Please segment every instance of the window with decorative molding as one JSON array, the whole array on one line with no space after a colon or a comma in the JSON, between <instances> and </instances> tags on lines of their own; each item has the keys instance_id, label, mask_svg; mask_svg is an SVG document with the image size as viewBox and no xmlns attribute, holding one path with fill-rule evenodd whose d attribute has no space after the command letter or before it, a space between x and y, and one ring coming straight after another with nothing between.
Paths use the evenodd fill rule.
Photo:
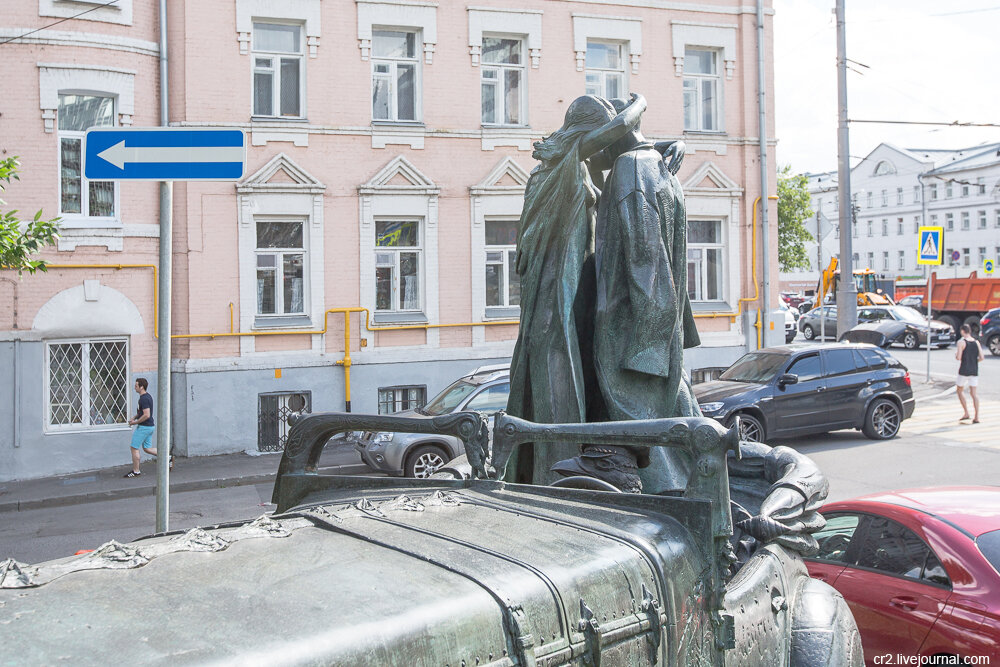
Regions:
<instances>
[{"instance_id":1,"label":"window with decorative molding","mask_svg":"<svg viewBox=\"0 0 1000 667\"><path fill-rule=\"evenodd\" d=\"M257 314L261 316L276 315L301 315L306 313L305 246L304 234L306 225L304 220L274 219L256 219L257 245L256 254L257 288Z\"/></svg>"},{"instance_id":2,"label":"window with decorative molding","mask_svg":"<svg viewBox=\"0 0 1000 667\"><path fill-rule=\"evenodd\" d=\"M585 79L586 83L585 90L586 95L594 95L608 99L623 98L627 96L625 63L626 59L625 48L623 44L617 43L588 40L587 45Z\"/></svg>"},{"instance_id":3,"label":"window with decorative molding","mask_svg":"<svg viewBox=\"0 0 1000 667\"><path fill-rule=\"evenodd\" d=\"M254 116L298 118L303 116L304 62L302 26L272 23L254 22L253 27L253 112Z\"/></svg>"},{"instance_id":4,"label":"window with decorative molding","mask_svg":"<svg viewBox=\"0 0 1000 667\"><path fill-rule=\"evenodd\" d=\"M59 211L61 215L94 218L114 219L116 214L117 187L114 181L96 181L85 179L82 168L83 140L87 129L94 127L110 127L115 125L115 102L113 97L82 94L60 94L58 110L59 168L60 198Z\"/></svg>"},{"instance_id":5,"label":"window with decorative molding","mask_svg":"<svg viewBox=\"0 0 1000 667\"><path fill-rule=\"evenodd\" d=\"M106 428L110 426L126 425L129 417L128 338L48 342L46 346L46 430L55 431Z\"/></svg>"},{"instance_id":6,"label":"window with decorative molding","mask_svg":"<svg viewBox=\"0 0 1000 667\"><path fill-rule=\"evenodd\" d=\"M723 282L724 276L723 255L722 220L692 220L688 219L687 269L688 273L688 292L690 301L720 301L724 300Z\"/></svg>"},{"instance_id":7,"label":"window with decorative molding","mask_svg":"<svg viewBox=\"0 0 1000 667\"><path fill-rule=\"evenodd\" d=\"M684 127L685 131L720 131L720 77L718 65L718 54L715 50L685 48L683 88Z\"/></svg>"},{"instance_id":8,"label":"window with decorative molding","mask_svg":"<svg viewBox=\"0 0 1000 667\"><path fill-rule=\"evenodd\" d=\"M421 291L422 274L420 220L375 220L375 307L377 311L400 312L421 310Z\"/></svg>"},{"instance_id":9,"label":"window with decorative molding","mask_svg":"<svg viewBox=\"0 0 1000 667\"><path fill-rule=\"evenodd\" d=\"M523 40L513 38L484 36L482 42L481 68L482 121L483 125L524 125L524 69Z\"/></svg>"},{"instance_id":10,"label":"window with decorative molding","mask_svg":"<svg viewBox=\"0 0 1000 667\"><path fill-rule=\"evenodd\" d=\"M384 30L372 30L372 116L373 120L396 121L416 121L419 117L419 88L420 66L416 48L418 37L415 32Z\"/></svg>"},{"instance_id":11,"label":"window with decorative molding","mask_svg":"<svg viewBox=\"0 0 1000 667\"><path fill-rule=\"evenodd\" d=\"M969 230L971 226L970 221L970 215L968 211L962 211L961 214L961 230Z\"/></svg>"}]
</instances>

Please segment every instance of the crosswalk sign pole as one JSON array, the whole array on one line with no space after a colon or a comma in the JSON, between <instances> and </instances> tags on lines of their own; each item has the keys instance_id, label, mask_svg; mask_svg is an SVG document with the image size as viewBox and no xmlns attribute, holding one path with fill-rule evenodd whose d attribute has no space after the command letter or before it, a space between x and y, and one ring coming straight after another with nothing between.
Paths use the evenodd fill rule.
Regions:
<instances>
[{"instance_id":1,"label":"crosswalk sign pole","mask_svg":"<svg viewBox=\"0 0 1000 667\"><path fill-rule=\"evenodd\" d=\"M926 338L927 346L926 369L925 383L931 383L931 357L930 353L931 349L931 332L933 281L934 273L928 265L927 270L928 274L927 287L927 329Z\"/></svg>"}]
</instances>

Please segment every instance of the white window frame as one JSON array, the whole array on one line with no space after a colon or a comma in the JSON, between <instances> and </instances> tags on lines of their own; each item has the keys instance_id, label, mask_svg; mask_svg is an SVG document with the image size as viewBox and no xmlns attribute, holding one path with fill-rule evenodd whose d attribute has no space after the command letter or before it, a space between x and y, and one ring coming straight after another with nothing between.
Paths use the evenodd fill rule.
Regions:
<instances>
[{"instance_id":1,"label":"white window frame","mask_svg":"<svg viewBox=\"0 0 1000 667\"><path fill-rule=\"evenodd\" d=\"M683 119L685 133L707 133L716 134L724 132L724 111L723 90L721 68L721 54L718 49L701 47L690 45L685 48L685 55L688 50L712 53L715 73L711 74L692 73L684 72L683 77L683 88L682 99L686 98L689 92L687 84L693 81L695 86L695 111L694 116L696 120L695 127L687 127L687 118ZM714 83L714 108L712 113L715 126L710 128L703 126L704 112L701 93L703 84L710 81ZM685 105L682 101L682 115Z\"/></svg>"},{"instance_id":2,"label":"white window frame","mask_svg":"<svg viewBox=\"0 0 1000 667\"><path fill-rule=\"evenodd\" d=\"M258 273L260 269L259 258L264 255L272 255L276 258L273 270L275 274L274 286L275 290L274 306L276 311L272 313L260 313L259 297L255 309L255 315L260 323L269 318L286 318L298 316L307 316L309 312L310 294L309 239L309 226L307 218L299 216L254 216L255 247L254 254L254 264ZM297 223L302 225L302 247L272 248L262 248L257 237L257 224L266 222L283 223ZM282 270L283 260L286 255L301 255L303 276L302 295L302 309L298 311L284 311L284 276Z\"/></svg>"},{"instance_id":3,"label":"white window frame","mask_svg":"<svg viewBox=\"0 0 1000 667\"><path fill-rule=\"evenodd\" d=\"M626 66L628 43L597 39L588 39L586 44L588 51L591 44L618 47L619 68L607 68L585 67L585 94L598 96L607 99L619 98L628 99L629 93L629 78ZM616 96L608 92L608 79L612 76L617 76L619 80L619 91ZM589 79L593 76L597 78L596 85L592 87Z\"/></svg>"},{"instance_id":4,"label":"white window frame","mask_svg":"<svg viewBox=\"0 0 1000 667\"><path fill-rule=\"evenodd\" d=\"M905 251L901 250L898 253L898 271L906 271L906 255Z\"/></svg>"},{"instance_id":5,"label":"white window frame","mask_svg":"<svg viewBox=\"0 0 1000 667\"><path fill-rule=\"evenodd\" d=\"M716 250L720 261L718 281L719 299L696 298L699 292L703 295L707 292L708 282L706 263L702 261L701 268L695 268L696 278L698 284L695 288L695 298L691 298L691 304L718 304L726 301L726 274L728 273L726 249L726 220L718 218L699 217L689 218L688 230L692 220L718 223L719 239L714 243L695 243L687 242L687 251L696 250ZM692 262L691 258L686 258L686 266L690 267ZM690 283L687 288L691 291Z\"/></svg>"},{"instance_id":6,"label":"white window frame","mask_svg":"<svg viewBox=\"0 0 1000 667\"><path fill-rule=\"evenodd\" d=\"M643 49L642 44L642 21L641 17L611 16L597 14L573 13L574 49L578 72L583 72L585 68L587 41L611 42L621 44L623 49L622 56L628 58L632 74L638 74ZM626 92L628 89L627 74L624 83Z\"/></svg>"},{"instance_id":7,"label":"white window frame","mask_svg":"<svg viewBox=\"0 0 1000 667\"><path fill-rule=\"evenodd\" d=\"M921 195L921 188L918 184L917 186L913 186L913 203L919 203Z\"/></svg>"},{"instance_id":8,"label":"white window frame","mask_svg":"<svg viewBox=\"0 0 1000 667\"><path fill-rule=\"evenodd\" d=\"M887 190L882 188L881 193L881 206L884 207L888 206L888 197Z\"/></svg>"},{"instance_id":9,"label":"white window frame","mask_svg":"<svg viewBox=\"0 0 1000 667\"><path fill-rule=\"evenodd\" d=\"M58 199L57 210L65 225L70 226L103 227L120 225L120 188L117 181L103 181L112 183L113 191L113 213L109 216L91 216L89 212L91 179L87 179L84 173L84 138L87 131L63 130L58 128L59 123L57 110L56 126L57 142L57 184ZM63 163L62 143L64 139L79 142L80 148L80 164L79 168L80 190L80 212L67 212L62 210ZM114 109L112 115L117 120L117 100L114 95L79 92L72 90L60 90L57 96L76 95L111 98ZM117 127L115 125L105 127Z\"/></svg>"},{"instance_id":10,"label":"white window frame","mask_svg":"<svg viewBox=\"0 0 1000 667\"><path fill-rule=\"evenodd\" d=\"M938 199L938 185L935 183L929 184L931 196L930 198L932 201Z\"/></svg>"},{"instance_id":11,"label":"white window frame","mask_svg":"<svg viewBox=\"0 0 1000 667\"><path fill-rule=\"evenodd\" d=\"M986 210L978 210L978 229L986 229L988 225L987 214Z\"/></svg>"},{"instance_id":12,"label":"white window frame","mask_svg":"<svg viewBox=\"0 0 1000 667\"><path fill-rule=\"evenodd\" d=\"M995 222L994 224L995 228L1000 228L1000 209L996 209L995 212Z\"/></svg>"},{"instance_id":13,"label":"white window frame","mask_svg":"<svg viewBox=\"0 0 1000 667\"><path fill-rule=\"evenodd\" d=\"M904 204L904 189L901 187L897 187L897 204L900 205Z\"/></svg>"},{"instance_id":14,"label":"white window frame","mask_svg":"<svg viewBox=\"0 0 1000 667\"><path fill-rule=\"evenodd\" d=\"M373 93L376 78L387 79L389 86L388 118L375 118L374 101L371 111L372 123L404 124L421 122L422 116L422 68L417 45L421 42L420 30L372 26L372 32L386 31L397 32L414 35L414 56L393 58L374 55L374 44L371 53L371 85ZM400 64L408 64L414 67L414 90L413 111L414 119L399 119L398 78L398 69ZM381 67L386 67L388 71L384 73L377 71Z\"/></svg>"},{"instance_id":15,"label":"white window frame","mask_svg":"<svg viewBox=\"0 0 1000 667\"><path fill-rule=\"evenodd\" d=\"M971 217L969 211L961 211L961 230L965 231L971 229Z\"/></svg>"},{"instance_id":16,"label":"white window frame","mask_svg":"<svg viewBox=\"0 0 1000 667\"><path fill-rule=\"evenodd\" d=\"M251 114L254 118L271 119L269 118L300 120L306 118L306 80L305 53L306 39L304 27L301 23L271 19L253 21L253 28L259 25L287 26L297 28L299 33L299 52L267 51L258 48L254 42L251 48ZM299 113L295 115L281 113L281 60L294 60L298 62L298 86L299 90L298 109ZM260 114L254 107L256 86L255 81L257 73L264 70L256 64L259 57L272 60L272 64L268 69L272 77L271 94L272 114ZM255 40L253 29L251 41Z\"/></svg>"},{"instance_id":17,"label":"white window frame","mask_svg":"<svg viewBox=\"0 0 1000 667\"><path fill-rule=\"evenodd\" d=\"M881 224L882 237L883 236L888 236L888 223L887 219L882 219Z\"/></svg>"},{"instance_id":18,"label":"white window frame","mask_svg":"<svg viewBox=\"0 0 1000 667\"><path fill-rule=\"evenodd\" d=\"M868 252L866 253L867 263L867 267L870 268L874 266L874 252Z\"/></svg>"},{"instance_id":19,"label":"white window frame","mask_svg":"<svg viewBox=\"0 0 1000 667\"><path fill-rule=\"evenodd\" d=\"M485 269L490 266L500 266L503 285L501 291L501 303L497 304L486 303L486 309L520 309L520 304L511 304L509 277L513 271L516 275L516 267L512 265L514 261L511 255L516 253L516 244L509 245L484 245L485 258L483 271L484 275L484 300L486 299L485 286ZM485 219L484 225L488 225L492 222L517 222L518 218L497 216L492 216ZM500 253L500 261L490 260L490 253Z\"/></svg>"},{"instance_id":20,"label":"white window frame","mask_svg":"<svg viewBox=\"0 0 1000 667\"><path fill-rule=\"evenodd\" d=\"M866 193L866 208L872 208L873 206L873 200L874 194L870 191Z\"/></svg>"},{"instance_id":21,"label":"white window frame","mask_svg":"<svg viewBox=\"0 0 1000 667\"><path fill-rule=\"evenodd\" d=\"M76 338L64 339L50 339L45 341L45 362L43 388L43 433L61 433L129 430L128 422L112 424L51 424L51 394L50 390L51 370L51 347L55 345L78 344L85 346L81 353L81 413L84 419L90 421L90 396L89 387L90 379L89 366L90 360L88 351L90 344L122 342L125 346L124 369L122 375L124 383L121 389L126 400L125 413L127 420L132 408L129 397L132 390L130 350L129 337L115 336L111 337Z\"/></svg>"},{"instance_id":22,"label":"white window frame","mask_svg":"<svg viewBox=\"0 0 1000 667\"><path fill-rule=\"evenodd\" d=\"M397 386L378 387L378 414L392 414L399 411L412 408L403 407L403 402L414 402L419 404L413 407L423 407L427 402L427 389L426 385L395 385ZM402 398L402 392L417 391L420 395L418 398L412 401ZM383 412L383 405L391 400L393 410L387 412ZM387 394L391 394L386 401Z\"/></svg>"},{"instance_id":23,"label":"white window frame","mask_svg":"<svg viewBox=\"0 0 1000 667\"><path fill-rule=\"evenodd\" d=\"M378 223L391 221L408 222L415 222L417 227L417 241L415 246L376 246L376 239L372 240L375 256L375 269L376 299L373 314L391 315L402 314L423 313L426 296L426 278L424 244L425 230L425 222L423 218L414 216L375 217L372 232L377 235ZM404 253L417 255L417 278L418 302L415 308L404 308L400 302L401 286L401 256ZM392 268L392 293L390 308L379 309L377 305L377 273L379 268Z\"/></svg>"},{"instance_id":24,"label":"white window frame","mask_svg":"<svg viewBox=\"0 0 1000 667\"><path fill-rule=\"evenodd\" d=\"M484 41L488 39L502 39L517 40L520 50L519 64L496 63L489 63L481 60L480 66L481 122L484 127L524 127L528 126L527 119L526 91L527 85L526 48L525 41L522 36L490 33L484 33L482 37ZM520 74L518 96L518 115L521 122L509 123L503 121L507 115L506 98L506 78L504 74L508 71L518 71ZM495 89L494 121L487 121L482 118L482 107L484 103L482 96L482 88L486 85L493 85Z\"/></svg>"},{"instance_id":25,"label":"white window frame","mask_svg":"<svg viewBox=\"0 0 1000 667\"><path fill-rule=\"evenodd\" d=\"M945 215L945 227L946 231L954 231L954 214L951 212L946 212Z\"/></svg>"},{"instance_id":26,"label":"white window frame","mask_svg":"<svg viewBox=\"0 0 1000 667\"><path fill-rule=\"evenodd\" d=\"M897 220L897 235L903 235L904 231L904 219L900 216Z\"/></svg>"}]
</instances>

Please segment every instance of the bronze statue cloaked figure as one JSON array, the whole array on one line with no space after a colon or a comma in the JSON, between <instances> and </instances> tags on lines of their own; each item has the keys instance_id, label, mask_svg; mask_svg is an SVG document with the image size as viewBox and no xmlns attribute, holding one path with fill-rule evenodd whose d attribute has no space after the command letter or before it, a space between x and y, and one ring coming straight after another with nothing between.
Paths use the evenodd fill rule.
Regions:
<instances>
[{"instance_id":1,"label":"bronze statue cloaked figure","mask_svg":"<svg viewBox=\"0 0 1000 667\"><path fill-rule=\"evenodd\" d=\"M595 388L592 352L594 277L594 228L598 193L585 162L632 131L647 104L641 96L634 96L618 115L610 102L594 96L579 96L567 109L563 127L536 144L533 157L541 162L530 174L518 230L516 265L521 285L519 335L511 361L511 390L508 413L538 423L586 423L588 390ZM535 461L532 447L523 447L508 466L508 473L546 485L560 476L550 471L552 463L577 452L573 445L553 444Z\"/></svg>"},{"instance_id":2,"label":"bronze statue cloaked figure","mask_svg":"<svg viewBox=\"0 0 1000 667\"><path fill-rule=\"evenodd\" d=\"M683 155L683 145L648 142L638 128L645 100L635 94L630 102L582 96L570 105L563 128L536 145L534 156L541 161L528 182L518 241L518 271L521 277L522 309L520 330L512 361L509 414L539 423L571 423L697 417L701 415L683 367L683 350L700 344L688 297L686 265L686 212L682 189L675 175ZM810 533L824 524L816 510L827 495L828 483L812 461L791 449L743 442L740 460L730 459L729 470L735 517L746 534L734 536L738 554L752 535L808 554L817 546ZM606 481L625 492L669 494L683 490L693 474L691 461L678 449L580 444L575 452L573 444L539 443L519 447L506 468L507 480L547 485L560 476L585 475Z\"/></svg>"}]
</instances>

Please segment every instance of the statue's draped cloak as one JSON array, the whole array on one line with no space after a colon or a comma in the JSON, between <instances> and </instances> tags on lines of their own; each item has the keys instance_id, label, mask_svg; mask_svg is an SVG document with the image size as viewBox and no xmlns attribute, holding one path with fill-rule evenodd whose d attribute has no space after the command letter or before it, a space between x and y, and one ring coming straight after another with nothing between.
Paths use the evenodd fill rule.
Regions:
<instances>
[{"instance_id":1,"label":"statue's draped cloak","mask_svg":"<svg viewBox=\"0 0 1000 667\"><path fill-rule=\"evenodd\" d=\"M690 305L687 288L687 235L686 214L680 184L665 166L659 153L648 143L619 155L601 197L596 228L596 308L594 326L595 371L607 413L603 419L630 420L693 416L701 415L683 367L683 350L700 344ZM679 450L659 447L649 450L650 464L639 471L645 493L685 489L692 465Z\"/></svg>"},{"instance_id":2,"label":"statue's draped cloak","mask_svg":"<svg viewBox=\"0 0 1000 667\"><path fill-rule=\"evenodd\" d=\"M587 386L595 390L592 365L593 259L596 194L588 172L579 155L578 138L560 159L534 169L525 190L525 200L519 225L517 249L517 270L521 280L519 336L512 356L507 413L539 423L578 423L587 421ZM523 447L515 454L507 468L507 479L546 485L560 477L548 469L557 461L575 456L579 451L574 445L547 443L544 450L525 457L531 449Z\"/></svg>"}]
</instances>

